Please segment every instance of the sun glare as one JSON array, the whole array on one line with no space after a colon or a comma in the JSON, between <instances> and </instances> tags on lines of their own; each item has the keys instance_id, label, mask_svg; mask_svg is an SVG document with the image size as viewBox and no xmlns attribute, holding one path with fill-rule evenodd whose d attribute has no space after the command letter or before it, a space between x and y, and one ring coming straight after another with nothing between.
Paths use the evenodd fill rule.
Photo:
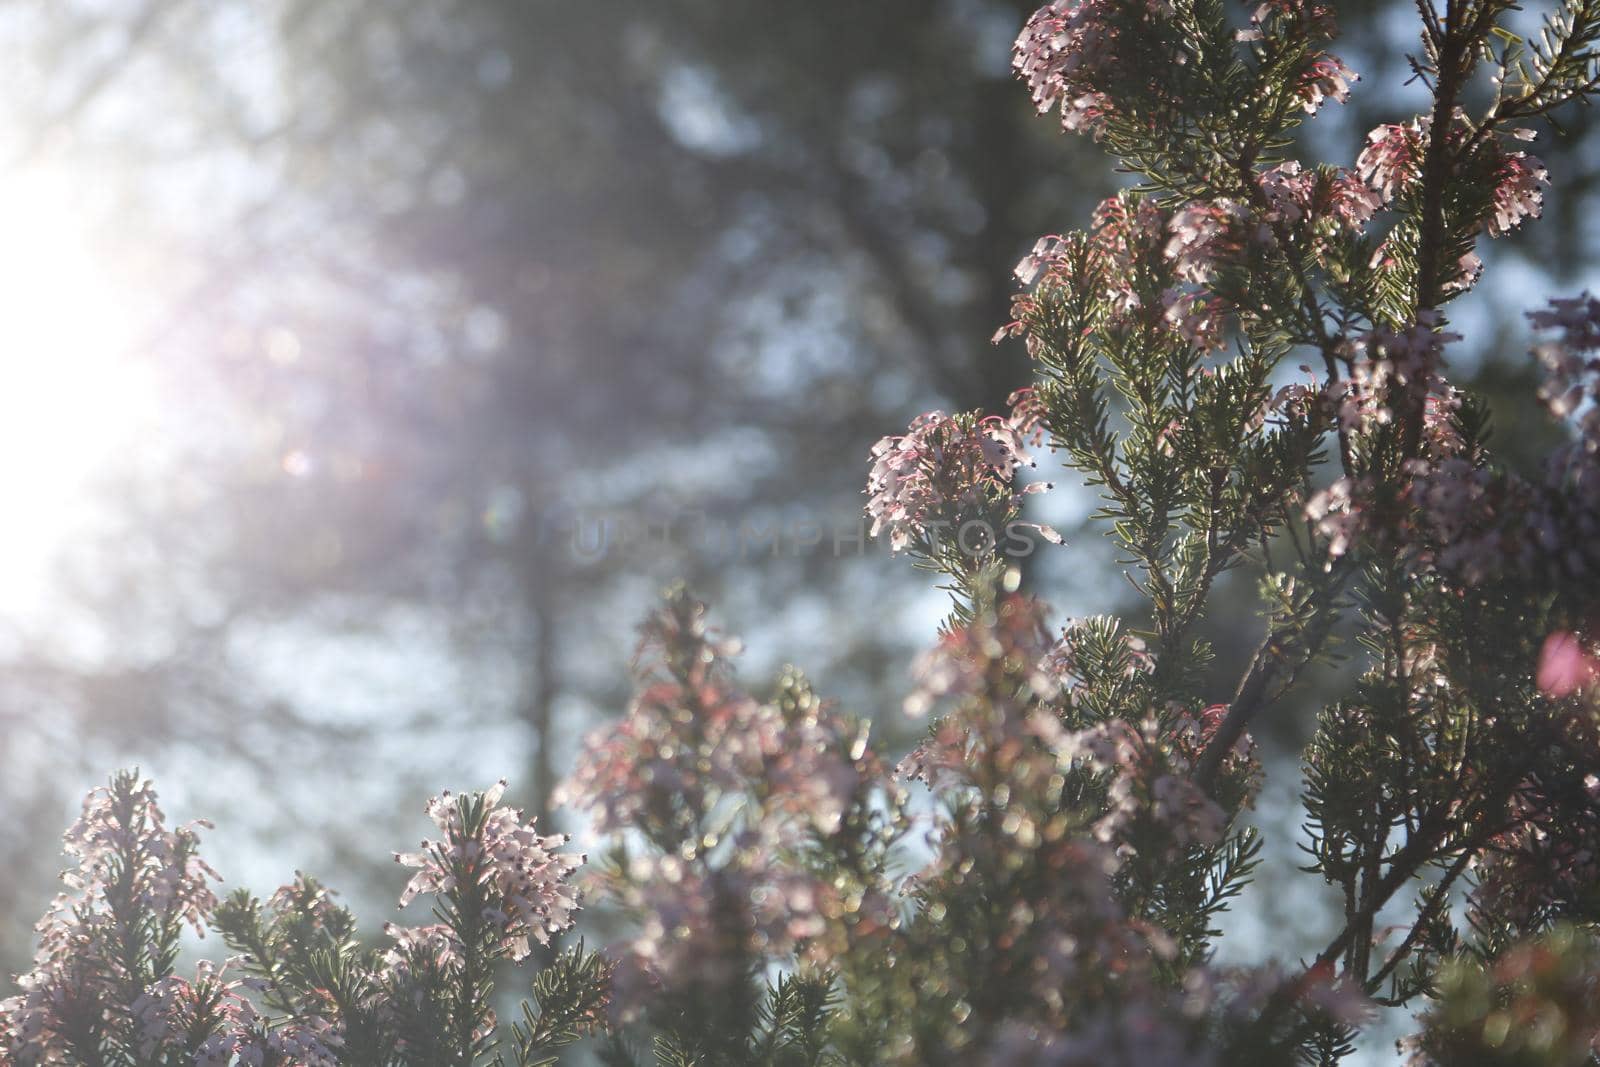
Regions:
<instances>
[{"instance_id":1,"label":"sun glare","mask_svg":"<svg viewBox=\"0 0 1600 1067\"><path fill-rule=\"evenodd\" d=\"M94 485L133 440L144 411L144 393L130 353L132 306L94 252L78 213L48 184L0 181L0 429L0 617L14 620L37 615L45 606L51 566L73 539L83 535L94 512Z\"/></svg>"}]
</instances>

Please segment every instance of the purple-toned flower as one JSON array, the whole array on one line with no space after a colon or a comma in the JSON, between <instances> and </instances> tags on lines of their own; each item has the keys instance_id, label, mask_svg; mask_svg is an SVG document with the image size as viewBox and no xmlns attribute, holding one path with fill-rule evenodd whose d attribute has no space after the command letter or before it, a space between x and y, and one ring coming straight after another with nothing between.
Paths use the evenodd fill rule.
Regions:
<instances>
[{"instance_id":1,"label":"purple-toned flower","mask_svg":"<svg viewBox=\"0 0 1600 1067\"><path fill-rule=\"evenodd\" d=\"M1045 235L1037 240L1032 250L1016 266L1013 273L1018 282L1025 287L1030 287L1042 277L1058 271L1069 246L1066 239L1058 235Z\"/></svg>"},{"instance_id":2,"label":"purple-toned flower","mask_svg":"<svg viewBox=\"0 0 1600 1067\"><path fill-rule=\"evenodd\" d=\"M175 951L179 926L187 921L199 932L216 899L209 885L218 875L197 856L199 822L168 830L151 782L120 774L110 785L89 792L78 819L65 835L65 850L77 866L61 876L69 891L58 896L37 927L40 937L33 971L17 979L21 994L0 1002L0 1060L26 1065L71 1062L76 1041L103 1041L108 1030L123 1027L159 1039L150 1001L139 1002L141 995L170 974L170 953Z\"/></svg>"},{"instance_id":3,"label":"purple-toned flower","mask_svg":"<svg viewBox=\"0 0 1600 1067\"><path fill-rule=\"evenodd\" d=\"M272 1025L258 1013L250 1001L234 990L239 983L232 983L225 990L220 1001L225 1026L201 1043L194 1056L195 1067L295 1067L339 1067L337 1051L344 1042L336 1026L316 1015Z\"/></svg>"},{"instance_id":4,"label":"purple-toned flower","mask_svg":"<svg viewBox=\"0 0 1600 1067\"><path fill-rule=\"evenodd\" d=\"M1288 161L1260 173L1256 178L1274 218L1290 223L1300 222L1311 212L1319 177L1315 172L1306 172L1297 161Z\"/></svg>"},{"instance_id":5,"label":"purple-toned flower","mask_svg":"<svg viewBox=\"0 0 1600 1067\"><path fill-rule=\"evenodd\" d=\"M1139 726L1115 718L1078 731L1067 730L1049 713L1039 713L1030 722L1034 732L1052 752L1061 768L1079 767L1108 777L1105 810L1092 827L1097 840L1128 852L1130 831L1135 826L1160 828L1171 850L1218 844L1229 822L1226 813L1189 779L1188 747L1181 732L1167 732L1153 719ZM1180 719L1179 731L1186 729Z\"/></svg>"},{"instance_id":6,"label":"purple-toned flower","mask_svg":"<svg viewBox=\"0 0 1600 1067\"><path fill-rule=\"evenodd\" d=\"M427 974L451 974L460 966L462 947L452 928L442 922L414 927L405 927L395 923L386 923L383 931L395 942L382 956L383 971L390 980L405 986Z\"/></svg>"},{"instance_id":7,"label":"purple-toned flower","mask_svg":"<svg viewBox=\"0 0 1600 1067\"><path fill-rule=\"evenodd\" d=\"M1224 299L1202 292L1192 292L1174 288L1164 292L1164 320L1175 332L1196 349L1209 350L1220 349L1224 344L1223 330L1227 316L1232 309Z\"/></svg>"},{"instance_id":8,"label":"purple-toned flower","mask_svg":"<svg viewBox=\"0 0 1600 1067\"><path fill-rule=\"evenodd\" d=\"M591 813L597 833L637 830L664 852L695 855L740 826L755 830L768 844L798 845L807 834L833 835L850 811L871 803L876 792L894 789L886 769L869 747L867 729L840 714L834 705L817 697L794 671L777 699L758 703L736 687L729 657L738 644L706 630L703 605L679 594L647 623L639 657L639 690L622 722L596 731L586 742L571 776L557 789L557 799Z\"/></svg>"}]
</instances>

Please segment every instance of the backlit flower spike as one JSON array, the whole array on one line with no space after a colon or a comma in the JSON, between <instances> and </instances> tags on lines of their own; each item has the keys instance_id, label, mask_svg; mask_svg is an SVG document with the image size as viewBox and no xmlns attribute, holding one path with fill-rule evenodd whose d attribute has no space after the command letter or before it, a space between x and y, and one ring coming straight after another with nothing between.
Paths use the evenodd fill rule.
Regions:
<instances>
[{"instance_id":1,"label":"backlit flower spike","mask_svg":"<svg viewBox=\"0 0 1600 1067\"><path fill-rule=\"evenodd\" d=\"M1381 126L1368 133L1367 143L1357 160L1357 172L1388 203L1417 187L1421 179L1430 119L1423 117L1404 124L1390 124Z\"/></svg>"},{"instance_id":2,"label":"backlit flower spike","mask_svg":"<svg viewBox=\"0 0 1600 1067\"><path fill-rule=\"evenodd\" d=\"M569 842L566 835L538 835L533 819L524 823L520 811L498 806L506 785L503 779L480 797L477 825L468 827L462 816L463 802L447 792L429 803L429 811L445 836L439 841L424 841L421 851L394 854L397 864L418 869L399 896L402 908L424 893L450 898L467 885L485 887L490 917L496 925L499 947L514 961L527 957L533 943L548 944L552 936L571 927L578 907L578 895L569 880L585 859L580 855L555 851Z\"/></svg>"}]
</instances>

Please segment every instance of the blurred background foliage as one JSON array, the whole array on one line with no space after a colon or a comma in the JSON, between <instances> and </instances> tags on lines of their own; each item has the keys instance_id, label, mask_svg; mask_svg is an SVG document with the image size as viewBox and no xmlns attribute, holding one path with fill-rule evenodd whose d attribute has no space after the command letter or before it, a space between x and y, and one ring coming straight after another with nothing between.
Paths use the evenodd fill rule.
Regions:
<instances>
[{"instance_id":1,"label":"blurred background foliage","mask_svg":"<svg viewBox=\"0 0 1600 1067\"><path fill-rule=\"evenodd\" d=\"M57 866L56 838L77 796L112 767L140 763L180 817L207 813L223 825L211 850L229 881L265 889L304 866L363 901L390 899L397 881L387 853L413 836L424 795L510 776L522 802L538 811L583 734L625 704L634 623L665 580L686 577L747 640L753 678L790 659L897 737L909 655L930 639L943 602L926 577L857 538L868 447L924 409L997 408L1029 375L1020 344L988 344L1007 314L1012 266L1038 235L1084 225L1091 206L1124 182L1092 142L1062 135L1009 76L1009 44L1033 4L996 0L409 0L14 0L0 7L0 198L7 259L26 283L40 253L71 244L70 293L30 308L27 285L7 286L7 303L41 327L0 333L5 416L55 428L41 441L0 429L0 474L15 540L33 530L0 592L0 849L0 968L16 970ZM1457 374L1490 388L1510 460L1529 465L1543 442L1520 311L1590 278L1595 144L1572 115L1569 140L1537 144L1556 181L1544 222L1485 252L1488 281L1458 309ZM1307 132L1307 152L1349 165L1373 124L1410 117L1420 99L1400 53L1414 41L1410 3L1342 2L1343 53L1365 83ZM1030 583L1066 617L1115 610L1127 600L1119 564L1083 521L1094 501L1059 474L1060 490L1035 502L1070 544L1029 561ZM1219 590L1217 701L1259 634L1248 581ZM1262 727L1281 767L1268 821L1293 826L1294 752L1310 721L1287 710ZM59 437L98 443L68 479L48 446ZM647 543L619 544L624 527L658 523ZM816 527L822 543L809 549L789 535Z\"/></svg>"}]
</instances>

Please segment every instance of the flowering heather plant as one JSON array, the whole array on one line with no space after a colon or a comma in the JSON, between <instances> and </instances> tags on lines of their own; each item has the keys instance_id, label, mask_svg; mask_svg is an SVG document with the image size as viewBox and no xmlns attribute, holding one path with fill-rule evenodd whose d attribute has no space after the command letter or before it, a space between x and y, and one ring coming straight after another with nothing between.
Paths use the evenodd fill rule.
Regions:
<instances>
[{"instance_id":1,"label":"flowering heather plant","mask_svg":"<svg viewBox=\"0 0 1600 1067\"><path fill-rule=\"evenodd\" d=\"M265 905L244 889L219 902L209 887L217 875L199 859L193 826L167 831L151 785L132 774L120 774L86 800L83 816L67 834L67 851L79 864L63 878L76 893L61 897L39 926L41 945L34 971L19 978L21 993L0 1003L0 1062L20 1065L70 1064L91 1067L305 1067L551 1063L557 1049L599 1025L609 988L609 965L581 948L546 956L532 984L536 1006L523 1005L524 1019L499 1032L492 1006L494 968L501 960L519 961L571 925L576 900L568 879L582 857L553 851L565 838L540 836L512 810L497 805L503 784L483 794L435 799L428 807L445 837L409 860L421 868L402 898L433 894L437 923L417 928L386 928L387 947L358 940L355 920L318 881L303 875L274 893ZM176 973L180 926L218 932L234 955L221 963L201 959L191 980Z\"/></svg>"},{"instance_id":2,"label":"flowering heather plant","mask_svg":"<svg viewBox=\"0 0 1600 1067\"><path fill-rule=\"evenodd\" d=\"M1343 1059L1379 1008L1410 1009L1419 1029L1402 1050L1416 1065L1592 1063L1600 1030L1600 630L1600 299L1559 299L1530 314L1544 405L1569 437L1532 479L1496 462L1483 400L1450 380L1451 303L1480 280L1479 243L1538 217L1548 174L1524 148L1541 118L1600 89L1600 1L1568 0L1532 42L1505 26L1512 0L1419 0L1422 44L1411 65L1433 97L1426 114L1393 116L1337 165L1290 158L1295 127L1356 90L1357 77L1334 53L1334 5L1303 0L1228 6L1217 0L1053 0L1026 22L1014 58L1039 110L1102 142L1141 183L1098 207L1085 231L1042 237L1015 272L1023 288L996 340L1022 339L1037 373L1002 415L928 413L872 449L866 508L875 533L947 579L955 604L903 707L927 735L897 761L794 669L747 689L734 669L739 644L708 625L705 605L676 589L644 626L627 714L588 739L557 798L586 818L604 853L590 865L500 802L502 788L429 802L439 837L396 859L415 872L400 902L431 896L434 920L367 941L325 887L303 875L262 903L243 890L217 902L192 827L167 832L149 786L126 774L92 795L67 842L79 866L41 926L38 965L0 1007L0 1053L15 1064L542 1065L585 1036L606 1064L1327 1064ZM1262 862L1262 835L1243 820L1264 776L1249 730L1265 713L1290 714L1303 672L1329 655L1336 630L1359 643L1342 693L1318 711L1303 760L1305 870L1325 885L1341 920L1325 946L1294 966L1220 967L1218 918ZM1051 623L1011 560L1026 494L1050 487L1015 480L1050 451L1101 493L1101 517L1146 604L1138 616ZM1265 633L1237 683L1218 691L1201 628L1227 571L1252 574L1264 601ZM180 979L174 970L184 923L216 929L236 956ZM579 887L607 914L604 952L555 947L575 921ZM515 964L537 968L521 1020L498 1025L494 982Z\"/></svg>"}]
</instances>

